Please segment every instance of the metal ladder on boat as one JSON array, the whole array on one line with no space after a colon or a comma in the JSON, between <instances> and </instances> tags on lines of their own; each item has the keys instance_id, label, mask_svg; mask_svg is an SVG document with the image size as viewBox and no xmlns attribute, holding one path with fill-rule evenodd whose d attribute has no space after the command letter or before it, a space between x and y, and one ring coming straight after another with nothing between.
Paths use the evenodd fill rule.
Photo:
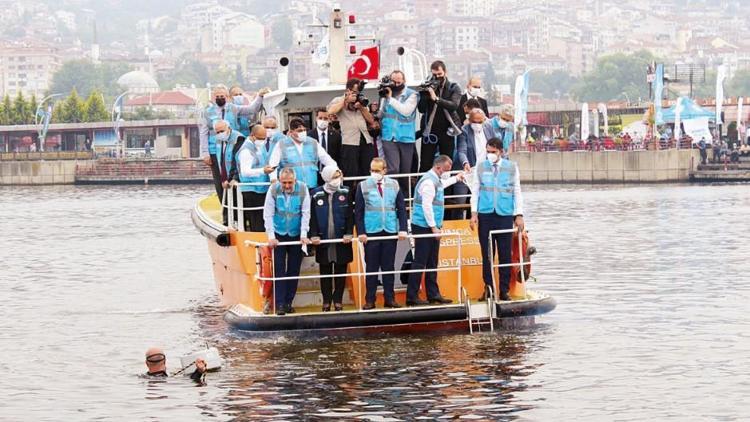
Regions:
<instances>
[{"instance_id":1,"label":"metal ladder on boat","mask_svg":"<svg viewBox=\"0 0 750 422\"><path fill-rule=\"evenodd\" d=\"M462 289L468 320L469 330L470 334L474 334L475 327L477 332L482 332L482 326L489 326L489 331L494 333L494 324L495 310L493 298L494 298L494 294L492 287L488 287L488 296L486 302L479 302L472 304L465 288Z\"/></svg>"}]
</instances>

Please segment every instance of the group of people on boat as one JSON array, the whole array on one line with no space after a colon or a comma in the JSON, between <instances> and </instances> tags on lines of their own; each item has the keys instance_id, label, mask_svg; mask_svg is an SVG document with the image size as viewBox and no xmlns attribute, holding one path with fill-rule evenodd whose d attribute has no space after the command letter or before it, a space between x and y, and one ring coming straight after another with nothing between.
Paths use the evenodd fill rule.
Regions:
<instances>
[{"instance_id":1,"label":"group of people on boat","mask_svg":"<svg viewBox=\"0 0 750 422\"><path fill-rule=\"evenodd\" d=\"M438 255L444 219L463 218L463 210L446 209L448 192L470 198L470 227L478 231L483 258L483 281L490 287L492 283L489 231L524 227L518 166L506 156L513 136L512 109L505 106L499 117L489 119L478 97L479 80L473 77L463 98L459 86L447 80L444 62L436 61L431 66L434 83L418 92L405 86L402 71L391 72L392 85L381 90L381 108L371 108L361 97L362 84L356 79L348 80L344 95L334 98L325 109L317 110L316 128L308 129L301 118L291 118L286 133L280 133L275 117L256 118L267 90L263 88L252 101L221 86L213 89L213 103L206 109L201 127L201 152L206 163L212 167L217 195L222 199L240 194L245 212L239 214L222 206L225 226L231 211L235 220L241 214L248 230L267 233L269 247L273 248L275 303L267 302L264 312L282 315L295 312L292 303L296 293L304 247L315 246L316 261L320 266L323 311L342 311L346 267L352 260L352 242L356 226L357 240L363 244L367 274L364 310L374 309L378 280L382 281L385 308L399 308L394 292L394 264L397 242L408 237L407 200L411 200L411 232L414 238L412 269L424 269L409 275L406 306L451 303L440 294L437 282ZM388 178L387 173L410 173L415 159L417 138L421 143L420 170L423 174L414 187L414 198L405 198L410 187L408 178ZM492 236L501 263L510 263L512 233ZM500 299L509 300L510 267L500 267ZM419 297L420 281L424 275L427 301ZM416 129L417 109L423 114L422 131ZM459 106L461 102L466 124L460 124ZM339 131L331 130L330 119L338 121ZM344 180L344 176L361 176L356 180Z\"/></svg>"}]
</instances>

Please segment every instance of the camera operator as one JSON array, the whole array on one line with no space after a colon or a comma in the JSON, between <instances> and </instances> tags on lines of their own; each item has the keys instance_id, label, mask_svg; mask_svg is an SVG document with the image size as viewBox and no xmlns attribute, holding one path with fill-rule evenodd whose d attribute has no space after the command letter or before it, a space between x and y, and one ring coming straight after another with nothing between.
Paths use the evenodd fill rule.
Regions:
<instances>
[{"instance_id":1,"label":"camera operator","mask_svg":"<svg viewBox=\"0 0 750 422\"><path fill-rule=\"evenodd\" d=\"M438 60L431 64L432 79L423 85L428 85L420 97L418 104L418 109L423 115L423 133L420 162L420 172L428 172L432 167L435 156L439 154L454 157L454 136L448 134L449 130L462 125L458 119L457 112L461 96L461 89L458 84L448 81L444 62ZM459 135L460 129L455 135Z\"/></svg>"},{"instance_id":2,"label":"camera operator","mask_svg":"<svg viewBox=\"0 0 750 422\"><path fill-rule=\"evenodd\" d=\"M349 176L364 176L369 174L370 161L375 157L375 146L371 135L368 130L376 124L369 110L367 99L361 93L366 82L353 78L347 81L345 95L332 99L327 108L329 114L335 114L340 124L342 141L339 166L343 173ZM351 183L349 187L353 187L355 183Z\"/></svg>"},{"instance_id":3,"label":"camera operator","mask_svg":"<svg viewBox=\"0 0 750 422\"><path fill-rule=\"evenodd\" d=\"M403 72L399 70L395 70L387 77L382 80L380 93L383 98L379 115L381 119L381 139L384 156L388 169L388 173L394 174L401 173L410 173L415 146L416 119L417 115L416 110L420 95L417 92L405 86L405 78ZM402 192L407 192L408 178L399 178L399 182Z\"/></svg>"}]
</instances>

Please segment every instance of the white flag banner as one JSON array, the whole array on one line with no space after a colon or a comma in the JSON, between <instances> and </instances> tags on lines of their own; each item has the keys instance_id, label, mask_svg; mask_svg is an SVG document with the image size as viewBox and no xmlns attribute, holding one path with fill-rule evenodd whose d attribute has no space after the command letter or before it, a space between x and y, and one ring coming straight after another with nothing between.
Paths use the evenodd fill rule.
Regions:
<instances>
[{"instance_id":1,"label":"white flag banner","mask_svg":"<svg viewBox=\"0 0 750 422\"><path fill-rule=\"evenodd\" d=\"M605 103L599 103L597 106L598 110L602 115L603 122L604 126L604 135L605 137L609 135L608 118L608 112L607 107Z\"/></svg>"},{"instance_id":2,"label":"white flag banner","mask_svg":"<svg viewBox=\"0 0 750 422\"><path fill-rule=\"evenodd\" d=\"M312 62L316 64L322 65L328 63L329 53L329 36L327 33L320 42L313 53L312 58Z\"/></svg>"},{"instance_id":3,"label":"white flag banner","mask_svg":"<svg viewBox=\"0 0 750 422\"><path fill-rule=\"evenodd\" d=\"M593 109L592 111L593 115L593 133L595 137L599 138L600 135L599 130L599 113L597 109Z\"/></svg>"},{"instance_id":4,"label":"white flag banner","mask_svg":"<svg viewBox=\"0 0 750 422\"><path fill-rule=\"evenodd\" d=\"M724 96L724 92L723 83L726 77L726 73L727 71L726 66L722 64L718 68L717 72L716 87L716 114L715 116L717 125L722 124L721 115L723 106Z\"/></svg>"},{"instance_id":5,"label":"white flag banner","mask_svg":"<svg viewBox=\"0 0 750 422\"><path fill-rule=\"evenodd\" d=\"M737 123L738 139L744 140L744 135L743 114L743 106L744 98L739 96L737 107Z\"/></svg>"},{"instance_id":6,"label":"white flag banner","mask_svg":"<svg viewBox=\"0 0 750 422\"><path fill-rule=\"evenodd\" d=\"M583 103L581 111L581 140L586 141L590 135L589 126L589 111L587 103Z\"/></svg>"}]
</instances>

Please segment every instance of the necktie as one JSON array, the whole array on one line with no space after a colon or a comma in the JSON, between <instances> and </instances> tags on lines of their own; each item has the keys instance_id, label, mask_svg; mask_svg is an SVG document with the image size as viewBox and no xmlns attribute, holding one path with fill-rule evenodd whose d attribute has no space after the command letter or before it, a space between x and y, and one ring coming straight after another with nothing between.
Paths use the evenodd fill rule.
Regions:
<instances>
[{"instance_id":1,"label":"necktie","mask_svg":"<svg viewBox=\"0 0 750 422\"><path fill-rule=\"evenodd\" d=\"M222 182L227 181L227 174L225 162L226 152L226 147L227 143L225 141L222 145L221 156L219 161L221 177Z\"/></svg>"},{"instance_id":2,"label":"necktie","mask_svg":"<svg viewBox=\"0 0 750 422\"><path fill-rule=\"evenodd\" d=\"M379 193L381 196L382 198L383 196L382 182L378 182L377 185Z\"/></svg>"},{"instance_id":3,"label":"necktie","mask_svg":"<svg viewBox=\"0 0 750 422\"><path fill-rule=\"evenodd\" d=\"M222 120L224 120L225 114L225 110L226 109L222 108Z\"/></svg>"},{"instance_id":4,"label":"necktie","mask_svg":"<svg viewBox=\"0 0 750 422\"><path fill-rule=\"evenodd\" d=\"M493 174L496 175L498 174L498 166L497 164L493 164Z\"/></svg>"},{"instance_id":5,"label":"necktie","mask_svg":"<svg viewBox=\"0 0 750 422\"><path fill-rule=\"evenodd\" d=\"M321 144L323 149L327 151L327 145L326 136L326 132L324 131L322 132L321 133Z\"/></svg>"}]
</instances>

